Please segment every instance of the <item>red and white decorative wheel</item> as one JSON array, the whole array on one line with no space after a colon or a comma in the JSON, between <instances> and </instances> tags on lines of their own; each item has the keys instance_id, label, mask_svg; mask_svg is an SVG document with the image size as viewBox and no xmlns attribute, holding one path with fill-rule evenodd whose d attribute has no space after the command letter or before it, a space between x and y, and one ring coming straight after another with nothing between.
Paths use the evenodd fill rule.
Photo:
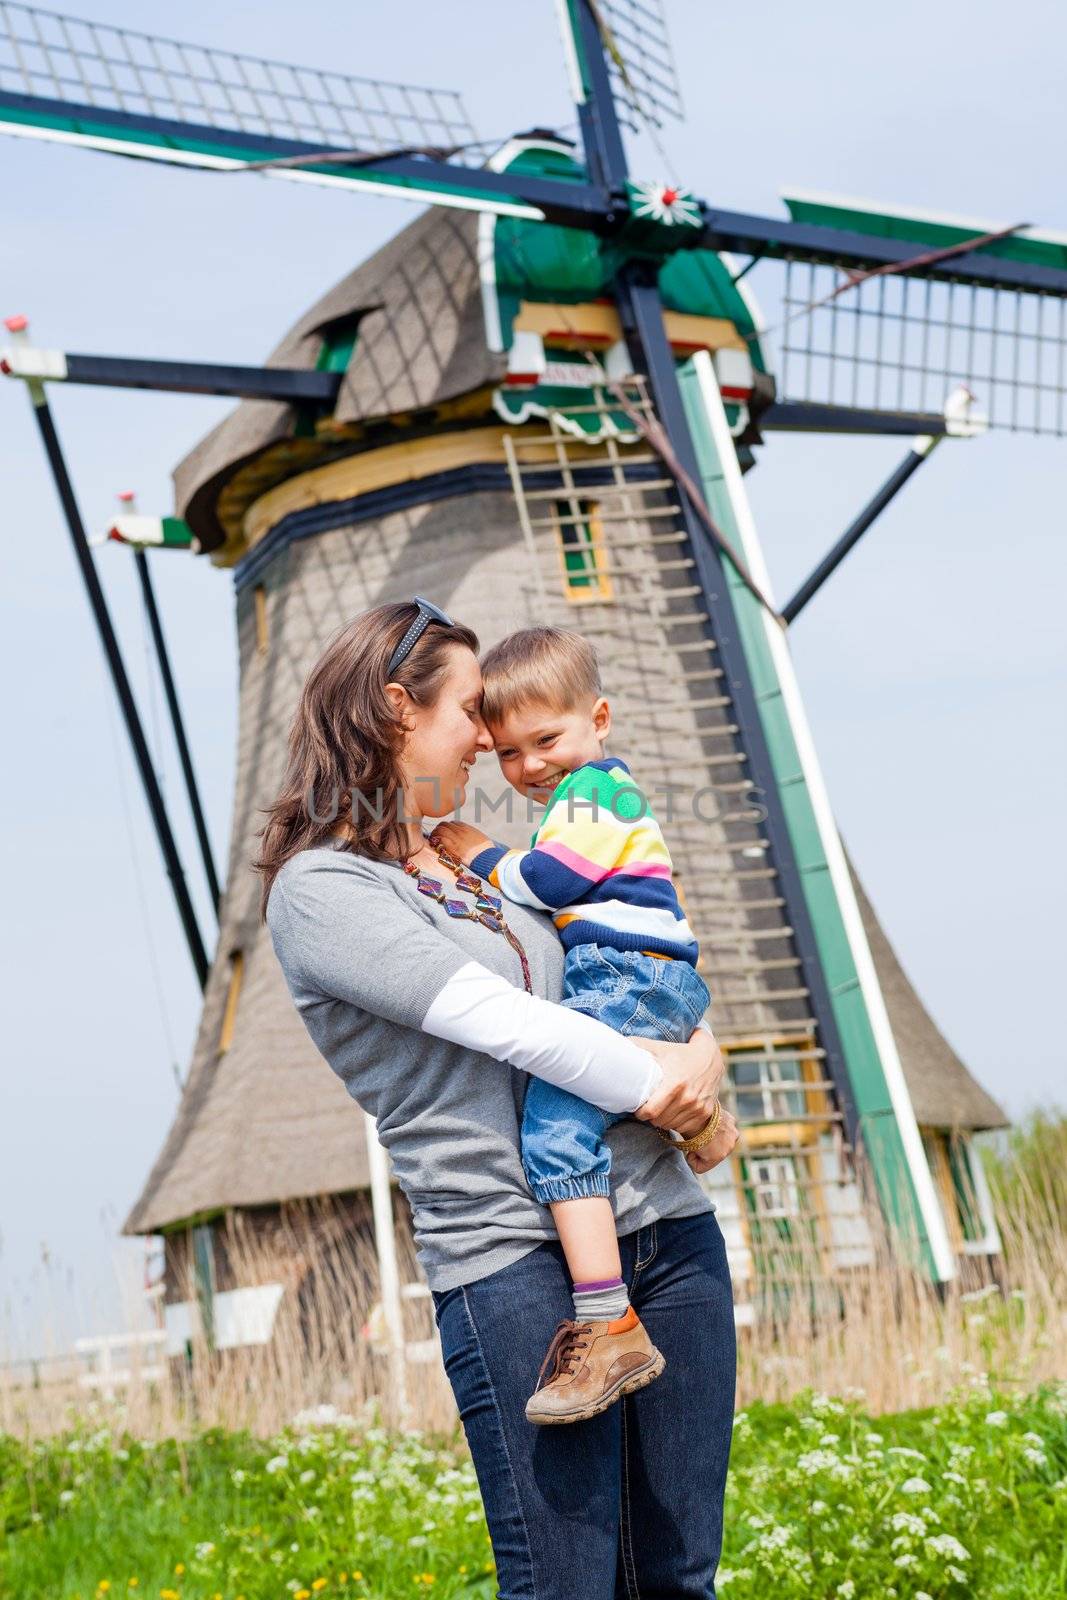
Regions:
<instances>
[{"instance_id":1,"label":"red and white decorative wheel","mask_svg":"<svg viewBox=\"0 0 1067 1600\"><path fill-rule=\"evenodd\" d=\"M631 185L631 203L634 217L650 219L666 226L700 226L701 218L699 204L689 190L658 182L636 182Z\"/></svg>"}]
</instances>

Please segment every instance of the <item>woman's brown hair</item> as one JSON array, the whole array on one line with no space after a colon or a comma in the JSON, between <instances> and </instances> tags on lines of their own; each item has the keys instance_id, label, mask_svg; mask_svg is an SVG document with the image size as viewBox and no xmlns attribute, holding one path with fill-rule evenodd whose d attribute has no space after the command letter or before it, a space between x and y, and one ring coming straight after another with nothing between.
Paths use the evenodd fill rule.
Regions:
<instances>
[{"instance_id":1,"label":"woman's brown hair","mask_svg":"<svg viewBox=\"0 0 1067 1600\"><path fill-rule=\"evenodd\" d=\"M252 867L262 875L261 916L278 870L296 853L331 838L341 817L351 825L350 851L378 860L403 858L408 852L407 831L402 818L402 785L399 761L405 738L402 722L385 690L387 680L402 685L417 706L433 707L447 675L449 649L458 643L476 654L480 645L473 631L460 624L431 623L408 655L387 679L389 658L418 613L413 602L380 605L357 616L333 638L308 675L289 731L287 767L278 797L268 809L260 854Z\"/></svg>"}]
</instances>

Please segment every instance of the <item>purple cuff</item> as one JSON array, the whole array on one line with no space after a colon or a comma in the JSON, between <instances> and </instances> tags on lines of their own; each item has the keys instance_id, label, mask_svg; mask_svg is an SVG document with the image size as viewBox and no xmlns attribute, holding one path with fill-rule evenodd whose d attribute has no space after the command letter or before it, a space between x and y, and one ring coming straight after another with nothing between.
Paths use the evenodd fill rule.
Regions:
<instances>
[{"instance_id":1,"label":"purple cuff","mask_svg":"<svg viewBox=\"0 0 1067 1600\"><path fill-rule=\"evenodd\" d=\"M572 1291L577 1292L586 1292L602 1290L624 1286L624 1280L620 1278L587 1282L572 1282Z\"/></svg>"}]
</instances>

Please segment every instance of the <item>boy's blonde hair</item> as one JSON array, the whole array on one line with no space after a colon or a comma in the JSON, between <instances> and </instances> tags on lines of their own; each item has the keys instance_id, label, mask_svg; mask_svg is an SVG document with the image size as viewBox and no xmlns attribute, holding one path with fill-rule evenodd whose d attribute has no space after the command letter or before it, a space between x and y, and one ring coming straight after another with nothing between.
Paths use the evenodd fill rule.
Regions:
<instances>
[{"instance_id":1,"label":"boy's blonde hair","mask_svg":"<svg viewBox=\"0 0 1067 1600\"><path fill-rule=\"evenodd\" d=\"M490 648L480 659L483 687L482 716L489 727L495 726L519 707L542 703L558 711L570 711L586 700L595 700L602 692L598 663L594 648L583 636L560 628L540 627L517 631Z\"/></svg>"}]
</instances>

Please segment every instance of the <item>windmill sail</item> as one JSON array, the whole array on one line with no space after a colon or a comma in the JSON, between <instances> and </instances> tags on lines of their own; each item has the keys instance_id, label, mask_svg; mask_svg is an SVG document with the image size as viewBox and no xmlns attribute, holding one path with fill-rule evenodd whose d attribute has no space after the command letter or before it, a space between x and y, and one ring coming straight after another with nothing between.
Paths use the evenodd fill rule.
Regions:
<instances>
[{"instance_id":1,"label":"windmill sail","mask_svg":"<svg viewBox=\"0 0 1067 1600\"><path fill-rule=\"evenodd\" d=\"M463 180L441 187L430 168L368 172L338 159L346 153L432 152L443 162L448 153L477 147L476 131L458 93L368 78L227 51L83 20L25 5L4 3L0 5L0 132L72 144L111 153L212 170L232 170L267 160L325 156L324 164L275 168L270 175L354 189L390 189L401 197L530 216L541 213Z\"/></svg>"},{"instance_id":2,"label":"windmill sail","mask_svg":"<svg viewBox=\"0 0 1067 1600\"><path fill-rule=\"evenodd\" d=\"M1067 424L1067 235L1007 225L891 209L871 203L793 194L785 197L793 221L848 232L855 246L850 257L836 262L806 254L802 245L786 245L782 260L762 269L777 276L778 312L770 317L779 401L892 415L938 413L949 393L961 385L975 395L984 420L993 428L1063 437ZM864 239L905 241L904 260L889 270L865 271L857 257ZM1021 269L1015 281L995 282L991 276L1000 265ZM966 265L956 254L973 241ZM773 305L765 277L760 294Z\"/></svg>"},{"instance_id":3,"label":"windmill sail","mask_svg":"<svg viewBox=\"0 0 1067 1600\"><path fill-rule=\"evenodd\" d=\"M681 120L684 116L682 97L661 0L600 0L597 6L621 121L636 129L642 121L661 127L667 118Z\"/></svg>"}]
</instances>

